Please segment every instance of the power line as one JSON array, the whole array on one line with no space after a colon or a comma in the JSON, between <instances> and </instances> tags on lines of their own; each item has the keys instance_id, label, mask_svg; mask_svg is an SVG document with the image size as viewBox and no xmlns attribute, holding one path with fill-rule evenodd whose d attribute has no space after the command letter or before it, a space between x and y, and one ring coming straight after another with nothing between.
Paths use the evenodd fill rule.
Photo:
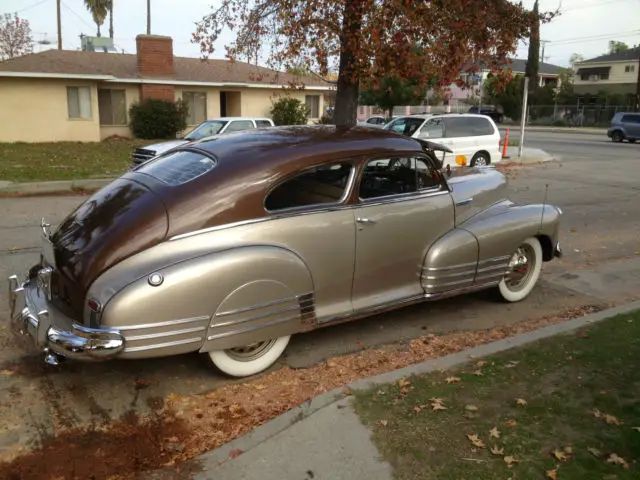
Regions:
<instances>
[{"instance_id":1,"label":"power line","mask_svg":"<svg viewBox=\"0 0 640 480\"><path fill-rule=\"evenodd\" d=\"M47 2L51 0L42 0L38 2L29 6L28 6L16 11L15 13L19 13L35 7Z\"/></svg>"},{"instance_id":2,"label":"power line","mask_svg":"<svg viewBox=\"0 0 640 480\"><path fill-rule=\"evenodd\" d=\"M70 12L86 25L90 28L92 29L96 28L96 26L90 24L72 9L66 5L64 1L60 3Z\"/></svg>"},{"instance_id":3,"label":"power line","mask_svg":"<svg viewBox=\"0 0 640 480\"><path fill-rule=\"evenodd\" d=\"M552 40L546 41L554 46L557 45L562 45L581 42L592 41L596 41L606 39L617 38L621 38L638 35L640 34L640 30L635 30L631 31L623 32L618 32L588 36L568 38L559 40Z\"/></svg>"}]
</instances>

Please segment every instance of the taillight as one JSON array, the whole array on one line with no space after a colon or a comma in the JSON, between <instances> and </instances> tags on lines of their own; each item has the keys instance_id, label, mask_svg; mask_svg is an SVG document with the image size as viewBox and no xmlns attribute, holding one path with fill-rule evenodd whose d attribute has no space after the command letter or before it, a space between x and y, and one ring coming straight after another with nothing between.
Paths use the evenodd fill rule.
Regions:
<instances>
[{"instance_id":1,"label":"taillight","mask_svg":"<svg viewBox=\"0 0 640 480\"><path fill-rule=\"evenodd\" d=\"M93 312L96 313L100 313L102 306L100 302L94 299L89 299L87 303L88 308Z\"/></svg>"}]
</instances>

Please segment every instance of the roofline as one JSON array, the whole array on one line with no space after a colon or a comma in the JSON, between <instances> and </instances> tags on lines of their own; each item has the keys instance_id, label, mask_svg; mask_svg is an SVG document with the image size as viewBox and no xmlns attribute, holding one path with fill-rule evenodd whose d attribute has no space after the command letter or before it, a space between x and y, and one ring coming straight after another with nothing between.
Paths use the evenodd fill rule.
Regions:
<instances>
[{"instance_id":1,"label":"roofline","mask_svg":"<svg viewBox=\"0 0 640 480\"><path fill-rule=\"evenodd\" d=\"M120 78L109 75L83 74L65 74L53 73L0 71L0 77L27 78L41 78L64 79L89 80L101 80L110 83L154 84L159 85L182 85L210 87L227 87L250 88L258 88L271 89L285 87L285 84L271 84L257 83L235 82L208 82L186 81L180 81L161 79L131 78ZM327 86L305 85L304 90L315 90L328 91L336 89L332 86Z\"/></svg>"},{"instance_id":2,"label":"roofline","mask_svg":"<svg viewBox=\"0 0 640 480\"><path fill-rule=\"evenodd\" d=\"M584 64L595 63L623 63L638 62L640 61L640 57L636 57L636 58L617 60L599 60L595 59L585 60L581 62L576 62L576 66Z\"/></svg>"}]
</instances>

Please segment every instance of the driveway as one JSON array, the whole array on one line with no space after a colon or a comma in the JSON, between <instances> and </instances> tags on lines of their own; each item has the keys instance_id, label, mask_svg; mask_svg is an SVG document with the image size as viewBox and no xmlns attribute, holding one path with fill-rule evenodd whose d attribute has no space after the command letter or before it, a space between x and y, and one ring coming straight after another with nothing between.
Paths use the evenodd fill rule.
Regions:
<instances>
[{"instance_id":1,"label":"driveway","mask_svg":"<svg viewBox=\"0 0 640 480\"><path fill-rule=\"evenodd\" d=\"M403 342L428 332L441 333L459 330L480 329L551 315L566 307L624 301L640 295L640 244L640 209L637 205L638 188L636 180L640 174L640 162L632 162L623 154L614 156L604 171L596 158L566 158L563 162L512 170L509 174L513 200L525 202L542 202L548 184L548 201L560 206L566 211L561 240L566 257L546 266L543 280L530 298L521 303L507 305L496 302L487 292L411 307L352 323L332 327L294 337L283 361L293 367L304 367L331 356L391 342ZM154 360L89 364L68 362L57 368L44 366L39 353L24 338L13 335L7 327L8 314L6 302L0 303L0 455L13 453L53 434L61 427L97 425L130 412L145 412L156 407L171 393L190 394L209 391L229 381L210 371L193 355ZM55 225L81 201L83 197L49 197L44 198L0 199L0 272L3 281L10 273L23 271L38 260L37 240L40 219L43 215ZM628 146L609 144L609 148L624 148Z\"/></svg>"}]
</instances>

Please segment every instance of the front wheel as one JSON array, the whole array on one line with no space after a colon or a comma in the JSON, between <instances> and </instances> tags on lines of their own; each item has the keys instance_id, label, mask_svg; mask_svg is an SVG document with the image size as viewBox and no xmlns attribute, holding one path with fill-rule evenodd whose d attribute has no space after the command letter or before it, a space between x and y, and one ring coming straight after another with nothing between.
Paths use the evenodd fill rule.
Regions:
<instances>
[{"instance_id":1,"label":"front wheel","mask_svg":"<svg viewBox=\"0 0 640 480\"><path fill-rule=\"evenodd\" d=\"M205 355L213 366L218 370L227 375L233 377L244 377L254 375L267 369L273 365L280 357L286 348L290 339L290 335L253 343L245 346L223 350L219 350L208 352Z\"/></svg>"},{"instance_id":2,"label":"front wheel","mask_svg":"<svg viewBox=\"0 0 640 480\"><path fill-rule=\"evenodd\" d=\"M477 152L473 157L470 163L471 168L472 167L479 167L488 166L490 163L490 158L486 153L482 152Z\"/></svg>"},{"instance_id":3,"label":"front wheel","mask_svg":"<svg viewBox=\"0 0 640 480\"><path fill-rule=\"evenodd\" d=\"M611 137L612 141L618 143L622 142L624 140L624 136L622 132L618 131L613 131Z\"/></svg>"},{"instance_id":4,"label":"front wheel","mask_svg":"<svg viewBox=\"0 0 640 480\"><path fill-rule=\"evenodd\" d=\"M498 286L499 292L503 299L509 302L517 302L522 300L528 296L537 282L540 276L542 268L543 256L541 245L537 238L531 237L523 242L513 254L509 262L509 272L503 278Z\"/></svg>"}]
</instances>

